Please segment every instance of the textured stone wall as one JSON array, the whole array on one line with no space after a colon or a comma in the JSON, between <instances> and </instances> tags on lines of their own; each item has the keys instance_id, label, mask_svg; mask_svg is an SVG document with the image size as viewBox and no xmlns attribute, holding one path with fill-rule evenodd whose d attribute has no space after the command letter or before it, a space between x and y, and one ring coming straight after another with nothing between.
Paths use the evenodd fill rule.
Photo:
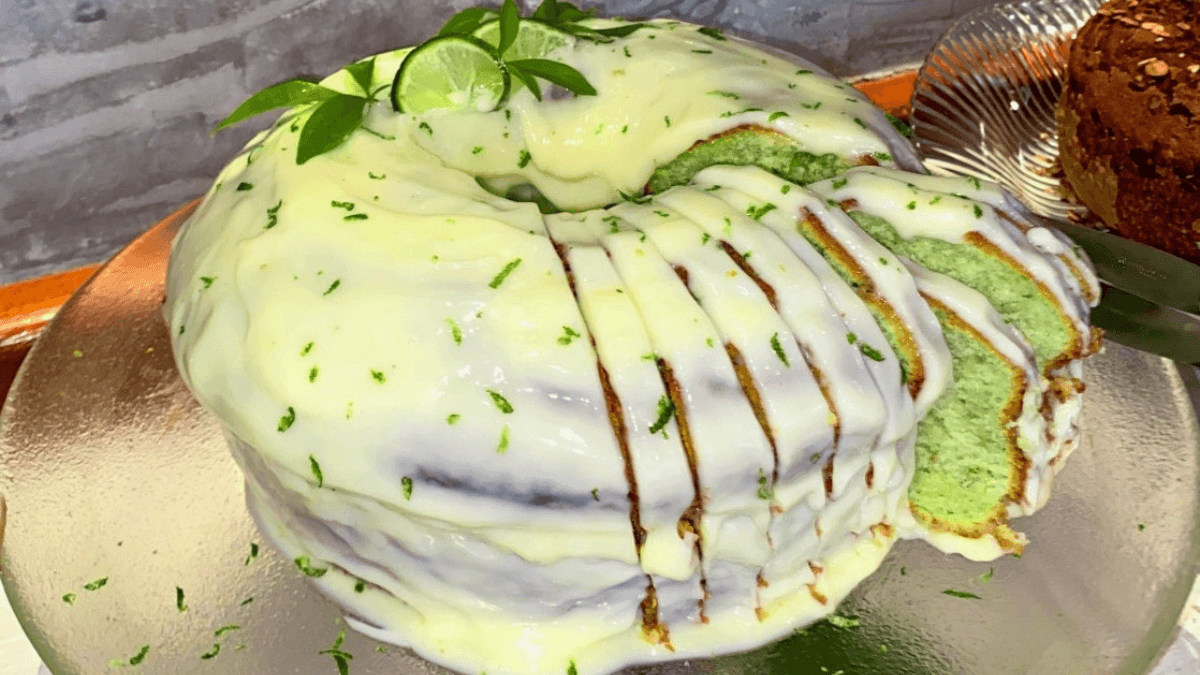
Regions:
<instances>
[{"instance_id":1,"label":"textured stone wall","mask_svg":"<svg viewBox=\"0 0 1200 675\"><path fill-rule=\"evenodd\" d=\"M0 0L0 285L101 260L188 199L201 195L224 161L243 145L257 127L246 125L211 137L213 124L257 89L296 75L321 75L363 55L422 40L451 14L474 0ZM843 76L917 63L953 17L991 0L606 0L599 4L603 13L631 17L672 16L716 26L806 55Z\"/></svg>"}]
</instances>

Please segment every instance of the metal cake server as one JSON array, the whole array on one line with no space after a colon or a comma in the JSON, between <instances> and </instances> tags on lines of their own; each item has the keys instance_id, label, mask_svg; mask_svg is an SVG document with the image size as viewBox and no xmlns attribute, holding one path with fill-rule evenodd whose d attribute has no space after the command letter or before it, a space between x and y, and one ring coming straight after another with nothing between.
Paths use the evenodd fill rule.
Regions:
<instances>
[{"instance_id":1,"label":"metal cake server","mask_svg":"<svg viewBox=\"0 0 1200 675\"><path fill-rule=\"evenodd\" d=\"M1027 0L983 8L956 22L938 42L917 74L912 103L913 140L928 169L935 174L974 176L1000 183L1033 213L1037 224L1056 228L1074 241L1091 259L1104 286L1101 304L1092 311L1092 323L1104 329L1109 340L1186 363L1200 363L1200 267L1170 254L1111 234L1069 222L1089 216L1086 209L1065 199L1059 167L1055 109L1063 87L1070 41L1101 4L1100 0Z\"/></svg>"}]
</instances>

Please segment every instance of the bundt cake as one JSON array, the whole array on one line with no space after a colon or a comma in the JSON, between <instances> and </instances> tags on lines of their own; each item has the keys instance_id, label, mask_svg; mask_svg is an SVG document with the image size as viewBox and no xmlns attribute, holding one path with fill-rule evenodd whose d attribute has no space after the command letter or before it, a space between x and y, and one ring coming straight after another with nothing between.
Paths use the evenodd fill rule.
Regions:
<instances>
[{"instance_id":1,"label":"bundt cake","mask_svg":"<svg viewBox=\"0 0 1200 675\"><path fill-rule=\"evenodd\" d=\"M1200 5L1186 0L1112 0L1084 25L1071 47L1063 93L1058 106L1059 146L1063 172L1074 194L1109 227L1124 236L1200 263L1200 217L1195 206L1200 202Z\"/></svg>"},{"instance_id":2,"label":"bundt cake","mask_svg":"<svg viewBox=\"0 0 1200 675\"><path fill-rule=\"evenodd\" d=\"M709 29L675 21L627 22L586 17L550 0L536 16L565 33L544 57L510 63L522 85L494 108L395 109L375 95L397 86L412 49L378 55L314 85L294 85L306 98L225 168L173 245L165 310L180 373L201 403L219 419L245 476L248 507L265 535L365 633L466 673L605 673L633 663L708 656L759 646L826 615L879 564L897 537L925 538L946 550L986 559L1023 546L1007 519L1038 508L1074 432L1079 360L1095 347L1085 318L1096 288L1089 266L1053 234L1007 219L998 189L925 177L909 144L860 94L814 67ZM570 66L594 91L541 90L529 73L556 73L546 63ZM325 101L362 110L360 126L326 134ZM299 149L320 133L327 141L316 154Z\"/></svg>"}]
</instances>

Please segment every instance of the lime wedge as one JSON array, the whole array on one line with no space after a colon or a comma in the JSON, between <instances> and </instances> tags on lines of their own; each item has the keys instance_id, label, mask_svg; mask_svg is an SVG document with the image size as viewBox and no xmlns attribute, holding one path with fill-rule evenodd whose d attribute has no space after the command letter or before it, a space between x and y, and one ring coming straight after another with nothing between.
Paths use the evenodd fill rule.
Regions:
<instances>
[{"instance_id":1,"label":"lime wedge","mask_svg":"<svg viewBox=\"0 0 1200 675\"><path fill-rule=\"evenodd\" d=\"M470 110L483 112L494 110L507 95L510 85L510 75L496 61L493 49L476 38L457 35L449 35L432 39L416 48L405 58L397 72L392 89L392 100L395 111L415 114L437 109Z\"/></svg>"},{"instance_id":2,"label":"lime wedge","mask_svg":"<svg viewBox=\"0 0 1200 675\"><path fill-rule=\"evenodd\" d=\"M575 37L566 32L539 21L530 19L521 19L516 40L503 56L506 61L535 58L542 58L557 48L573 44ZM473 34L477 38L496 48L499 44L500 20L494 20L480 26Z\"/></svg>"}]
</instances>

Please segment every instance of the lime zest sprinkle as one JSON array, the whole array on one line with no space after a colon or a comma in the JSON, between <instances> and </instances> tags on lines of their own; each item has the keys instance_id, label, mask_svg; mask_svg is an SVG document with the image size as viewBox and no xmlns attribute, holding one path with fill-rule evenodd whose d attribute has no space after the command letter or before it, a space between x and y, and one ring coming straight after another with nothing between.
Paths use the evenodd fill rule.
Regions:
<instances>
[{"instance_id":1,"label":"lime zest sprinkle","mask_svg":"<svg viewBox=\"0 0 1200 675\"><path fill-rule=\"evenodd\" d=\"M662 394L658 402L657 420L648 428L649 433L654 434L658 433L664 429L675 413L675 406L668 396Z\"/></svg>"},{"instance_id":2,"label":"lime zest sprinkle","mask_svg":"<svg viewBox=\"0 0 1200 675\"><path fill-rule=\"evenodd\" d=\"M463 341L463 331L454 319L448 317L444 320L450 328L452 338L456 345L461 345Z\"/></svg>"},{"instance_id":3,"label":"lime zest sprinkle","mask_svg":"<svg viewBox=\"0 0 1200 675\"><path fill-rule=\"evenodd\" d=\"M259 554L259 545L254 542L250 542L250 551L245 561L244 565L249 565L251 561L257 558Z\"/></svg>"},{"instance_id":4,"label":"lime zest sprinkle","mask_svg":"<svg viewBox=\"0 0 1200 675\"><path fill-rule=\"evenodd\" d=\"M774 498L773 490L768 485L768 478L763 469L760 468L759 470L757 495L759 499L768 500Z\"/></svg>"},{"instance_id":5,"label":"lime zest sprinkle","mask_svg":"<svg viewBox=\"0 0 1200 675\"><path fill-rule=\"evenodd\" d=\"M280 432L286 432L293 424L296 417L295 411L293 407L289 406L287 409L287 413L280 418L277 429Z\"/></svg>"},{"instance_id":6,"label":"lime zest sprinkle","mask_svg":"<svg viewBox=\"0 0 1200 675\"><path fill-rule=\"evenodd\" d=\"M521 264L522 260L521 258L516 258L506 264L496 276L489 282L488 286L493 289L497 289L516 268Z\"/></svg>"},{"instance_id":7,"label":"lime zest sprinkle","mask_svg":"<svg viewBox=\"0 0 1200 675\"><path fill-rule=\"evenodd\" d=\"M746 213L755 220L760 220L763 216L777 208L775 204L769 202L758 206L752 206L748 207Z\"/></svg>"},{"instance_id":8,"label":"lime zest sprinkle","mask_svg":"<svg viewBox=\"0 0 1200 675\"><path fill-rule=\"evenodd\" d=\"M88 591L95 591L105 586L108 581L108 577L104 577L91 582L84 585L83 588Z\"/></svg>"},{"instance_id":9,"label":"lime zest sprinkle","mask_svg":"<svg viewBox=\"0 0 1200 675\"><path fill-rule=\"evenodd\" d=\"M860 626L861 624L860 620L856 618L843 616L835 614L829 616L827 619L830 624L840 628L851 628Z\"/></svg>"},{"instance_id":10,"label":"lime zest sprinkle","mask_svg":"<svg viewBox=\"0 0 1200 675\"><path fill-rule=\"evenodd\" d=\"M349 671L348 661L354 658L351 654L342 650L341 647L345 639L345 629L342 629L337 636L331 648L319 652L320 655L329 655L334 659L339 675L348 675Z\"/></svg>"},{"instance_id":11,"label":"lime zest sprinkle","mask_svg":"<svg viewBox=\"0 0 1200 675\"><path fill-rule=\"evenodd\" d=\"M774 352L784 365L790 368L790 363L786 353L783 349L779 339L779 334L777 332L771 336L770 343Z\"/></svg>"},{"instance_id":12,"label":"lime zest sprinkle","mask_svg":"<svg viewBox=\"0 0 1200 675\"><path fill-rule=\"evenodd\" d=\"M188 606L185 601L185 594L183 588L176 586L176 607L179 612L187 612Z\"/></svg>"},{"instance_id":13,"label":"lime zest sprinkle","mask_svg":"<svg viewBox=\"0 0 1200 675\"><path fill-rule=\"evenodd\" d=\"M323 487L323 474L319 464L314 455L310 454L309 457L311 471L317 482L317 487L319 488Z\"/></svg>"},{"instance_id":14,"label":"lime zest sprinkle","mask_svg":"<svg viewBox=\"0 0 1200 675\"><path fill-rule=\"evenodd\" d=\"M862 354L874 361L879 362L884 361L886 357L878 350L865 343L859 343L859 349Z\"/></svg>"},{"instance_id":15,"label":"lime zest sprinkle","mask_svg":"<svg viewBox=\"0 0 1200 675\"><path fill-rule=\"evenodd\" d=\"M490 389L486 390L496 407L504 414L510 414L514 411L513 407L503 395L494 390Z\"/></svg>"},{"instance_id":16,"label":"lime zest sprinkle","mask_svg":"<svg viewBox=\"0 0 1200 675\"><path fill-rule=\"evenodd\" d=\"M502 430L500 439L497 448L497 454L504 454L507 450L509 446L509 426L505 425Z\"/></svg>"},{"instance_id":17,"label":"lime zest sprinkle","mask_svg":"<svg viewBox=\"0 0 1200 675\"><path fill-rule=\"evenodd\" d=\"M276 226L278 222L278 212L282 205L282 200L281 198L274 207L270 207L266 209L268 223L264 227L264 229L270 229Z\"/></svg>"},{"instance_id":18,"label":"lime zest sprinkle","mask_svg":"<svg viewBox=\"0 0 1200 675\"><path fill-rule=\"evenodd\" d=\"M221 645L218 643L214 643L210 649L210 650L200 655L200 659L204 660L208 660L213 658L218 655L221 649Z\"/></svg>"},{"instance_id":19,"label":"lime zest sprinkle","mask_svg":"<svg viewBox=\"0 0 1200 675\"><path fill-rule=\"evenodd\" d=\"M371 369L370 372L371 377L376 383L381 384L386 383L386 375L382 371Z\"/></svg>"},{"instance_id":20,"label":"lime zest sprinkle","mask_svg":"<svg viewBox=\"0 0 1200 675\"><path fill-rule=\"evenodd\" d=\"M341 279L334 280L332 283L323 294L323 297L329 295L339 287L341 283Z\"/></svg>"},{"instance_id":21,"label":"lime zest sprinkle","mask_svg":"<svg viewBox=\"0 0 1200 675\"><path fill-rule=\"evenodd\" d=\"M581 334L569 326L563 325L563 335L556 340L559 345L566 346L570 345L575 338L581 337Z\"/></svg>"},{"instance_id":22,"label":"lime zest sprinkle","mask_svg":"<svg viewBox=\"0 0 1200 675\"><path fill-rule=\"evenodd\" d=\"M944 589L942 593L953 597L967 599L974 599L979 600L983 598L973 593L951 589Z\"/></svg>"},{"instance_id":23,"label":"lime zest sprinkle","mask_svg":"<svg viewBox=\"0 0 1200 675\"><path fill-rule=\"evenodd\" d=\"M144 645L134 656L129 659L129 665L135 666L141 664L145 659L150 649L150 645Z\"/></svg>"},{"instance_id":24,"label":"lime zest sprinkle","mask_svg":"<svg viewBox=\"0 0 1200 675\"><path fill-rule=\"evenodd\" d=\"M413 481L411 477L405 476L401 478L402 491L406 500L411 500L413 489Z\"/></svg>"},{"instance_id":25,"label":"lime zest sprinkle","mask_svg":"<svg viewBox=\"0 0 1200 675\"><path fill-rule=\"evenodd\" d=\"M294 559L295 565L304 575L315 578L319 578L323 576L327 573L328 569L324 568L314 567L311 560L308 556L300 556Z\"/></svg>"}]
</instances>

